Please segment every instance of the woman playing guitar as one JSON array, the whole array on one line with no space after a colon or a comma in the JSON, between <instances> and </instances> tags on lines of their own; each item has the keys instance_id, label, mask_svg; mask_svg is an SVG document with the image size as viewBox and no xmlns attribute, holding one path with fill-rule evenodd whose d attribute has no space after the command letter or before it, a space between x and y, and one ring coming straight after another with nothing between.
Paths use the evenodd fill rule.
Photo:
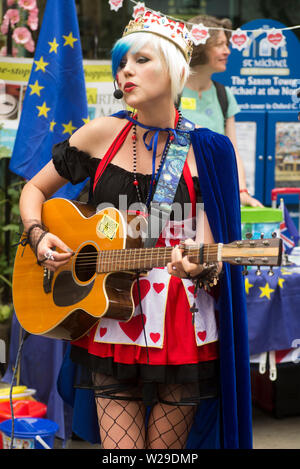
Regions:
<instances>
[{"instance_id":1,"label":"woman playing guitar","mask_svg":"<svg viewBox=\"0 0 300 469\"><path fill-rule=\"evenodd\" d=\"M88 371L95 395L102 448L170 449L202 447L203 436L210 435L212 447L251 448L251 421L248 346L244 294L240 267L216 263L208 266L191 262L183 252L180 242L192 246L201 243L227 243L240 238L239 188L233 147L227 138L209 130L196 128L184 120L174 105L188 77L192 45L185 25L148 11L128 24L121 39L116 43L112 52L112 70L119 89L114 96L123 98L125 105L135 109L134 113L122 111L114 116L96 118L76 131L69 139L53 147L53 160L24 186L20 202L21 215L30 244L36 255L38 263L49 271L55 271L69 262L74 251L56 234L46 230L42 223L42 206L60 187L69 181L75 184L90 177L93 193L91 202L96 206L106 203L119 209L120 196L126 197L128 211L134 205L147 212L163 176L165 186L172 178L177 161L169 158L173 143L183 147L188 145L182 172L178 180L172 213L162 231L157 233L156 247L174 246L167 267L152 268L145 276L138 275L132 291L135 307L134 315L128 322L104 317L81 338L72 343L71 359ZM108 219L96 229L109 239L114 239L116 226ZM200 288L199 279L211 286L211 290ZM210 424L202 429L204 415L209 416ZM218 276L222 268L221 280L217 286ZM163 172L167 166L169 173Z\"/></svg>"}]
</instances>

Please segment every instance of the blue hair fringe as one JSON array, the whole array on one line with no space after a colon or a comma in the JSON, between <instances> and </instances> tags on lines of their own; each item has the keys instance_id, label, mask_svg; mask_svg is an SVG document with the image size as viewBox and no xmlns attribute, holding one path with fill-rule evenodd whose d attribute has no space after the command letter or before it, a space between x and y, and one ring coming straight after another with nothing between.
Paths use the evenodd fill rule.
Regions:
<instances>
[{"instance_id":1,"label":"blue hair fringe","mask_svg":"<svg viewBox=\"0 0 300 469\"><path fill-rule=\"evenodd\" d=\"M120 63L123 57L128 51L131 47L133 40L130 36L119 39L114 46L111 53L112 63L112 71L113 77L115 80Z\"/></svg>"}]
</instances>

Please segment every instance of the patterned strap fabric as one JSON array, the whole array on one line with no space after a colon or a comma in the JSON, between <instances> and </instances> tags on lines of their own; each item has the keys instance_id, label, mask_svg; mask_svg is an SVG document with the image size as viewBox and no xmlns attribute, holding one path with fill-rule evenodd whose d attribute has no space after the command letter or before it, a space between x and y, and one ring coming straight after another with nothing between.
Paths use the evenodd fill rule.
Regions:
<instances>
[{"instance_id":1,"label":"patterned strap fabric","mask_svg":"<svg viewBox=\"0 0 300 469\"><path fill-rule=\"evenodd\" d=\"M150 207L150 216L148 220L148 235L144 244L146 248L155 246L160 234L167 222L172 210L172 206L179 182L186 160L190 145L189 131L194 129L195 125L183 117L180 127L180 133L177 133L173 142L170 146L166 160L162 169Z\"/></svg>"}]
</instances>

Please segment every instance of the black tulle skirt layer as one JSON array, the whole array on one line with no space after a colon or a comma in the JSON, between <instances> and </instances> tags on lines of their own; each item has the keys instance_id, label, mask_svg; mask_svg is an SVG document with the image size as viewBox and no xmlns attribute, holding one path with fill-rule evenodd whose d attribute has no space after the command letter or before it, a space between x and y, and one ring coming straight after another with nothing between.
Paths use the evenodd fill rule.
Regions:
<instances>
[{"instance_id":1,"label":"black tulle skirt layer","mask_svg":"<svg viewBox=\"0 0 300 469\"><path fill-rule=\"evenodd\" d=\"M71 350L71 360L79 365L76 387L93 389L96 397L124 400L136 400L143 401L145 405L150 406L158 402L174 405L198 405L202 399L213 398L219 396L219 360L212 360L195 364L173 365L124 364L114 362L112 358L103 358L90 354L84 349L74 346Z\"/></svg>"}]
</instances>

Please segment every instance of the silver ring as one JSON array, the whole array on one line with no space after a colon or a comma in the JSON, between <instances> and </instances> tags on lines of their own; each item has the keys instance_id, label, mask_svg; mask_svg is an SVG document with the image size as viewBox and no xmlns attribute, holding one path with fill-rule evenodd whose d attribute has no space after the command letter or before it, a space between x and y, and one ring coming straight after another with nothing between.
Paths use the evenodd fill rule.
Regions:
<instances>
[{"instance_id":1,"label":"silver ring","mask_svg":"<svg viewBox=\"0 0 300 469\"><path fill-rule=\"evenodd\" d=\"M172 268L175 272L177 270L176 266L172 266Z\"/></svg>"},{"instance_id":2,"label":"silver ring","mask_svg":"<svg viewBox=\"0 0 300 469\"><path fill-rule=\"evenodd\" d=\"M50 260L54 260L53 251L49 249L49 250L45 252L44 257L45 259Z\"/></svg>"}]
</instances>

